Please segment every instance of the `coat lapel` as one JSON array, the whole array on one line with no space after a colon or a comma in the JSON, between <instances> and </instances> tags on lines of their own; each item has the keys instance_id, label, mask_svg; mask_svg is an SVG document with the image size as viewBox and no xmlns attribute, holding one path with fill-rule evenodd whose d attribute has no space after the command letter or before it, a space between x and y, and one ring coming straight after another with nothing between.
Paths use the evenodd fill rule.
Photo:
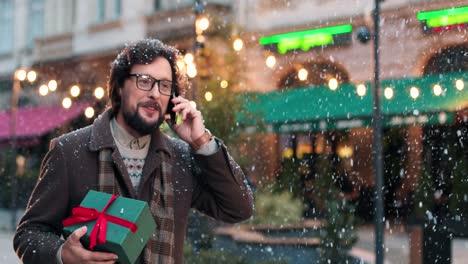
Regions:
<instances>
[{"instance_id":1,"label":"coat lapel","mask_svg":"<svg viewBox=\"0 0 468 264\"><path fill-rule=\"evenodd\" d=\"M115 177L119 180L121 183L123 179L124 186L127 191L128 191L129 197L135 199L137 198L136 191L133 186L127 169L117 148L113 150L112 157L116 168L118 172ZM119 175L122 179L118 179Z\"/></svg>"},{"instance_id":2,"label":"coat lapel","mask_svg":"<svg viewBox=\"0 0 468 264\"><path fill-rule=\"evenodd\" d=\"M108 109L94 121L93 127L91 132L89 148L92 151L99 151L106 148L112 150L112 159L116 169L118 173L115 173L116 180L123 185L123 189L128 193L129 197L136 198L136 192L133 187L126 167L124 163L116 145L114 139L110 130L110 121L112 117L111 111L112 110Z\"/></svg>"},{"instance_id":3,"label":"coat lapel","mask_svg":"<svg viewBox=\"0 0 468 264\"><path fill-rule=\"evenodd\" d=\"M152 176L158 177L159 175L154 173L156 169L160 167L162 159L160 155L166 154L168 158L167 161L171 156L171 155L168 149L168 141L167 136L164 135L160 130L156 130L156 132L152 134L150 145L147 157L145 161L145 164L143 168L143 177L141 181L140 186L146 186L150 180Z\"/></svg>"}]
</instances>

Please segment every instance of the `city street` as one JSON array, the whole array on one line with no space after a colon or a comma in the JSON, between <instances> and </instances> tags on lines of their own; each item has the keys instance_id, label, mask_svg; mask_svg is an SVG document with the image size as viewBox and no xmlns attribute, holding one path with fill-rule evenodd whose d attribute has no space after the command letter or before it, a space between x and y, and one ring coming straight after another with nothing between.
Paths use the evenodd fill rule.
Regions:
<instances>
[{"instance_id":1,"label":"city street","mask_svg":"<svg viewBox=\"0 0 468 264\"><path fill-rule=\"evenodd\" d=\"M13 234L10 232L6 232L8 231L1 230L0 233L0 261L1 263L10 264L18 264L22 262L18 259L18 258L14 252L12 242Z\"/></svg>"},{"instance_id":2,"label":"city street","mask_svg":"<svg viewBox=\"0 0 468 264\"><path fill-rule=\"evenodd\" d=\"M385 230L385 244L386 248L385 253L385 264L410 264L409 259L410 250L409 247L409 240L408 235L402 226L397 225ZM359 257L360 256L369 263L375 263L374 261L375 257L374 252L375 238L374 234L375 230L374 226L371 225L367 226L361 226L358 231L359 240L353 249L353 251L357 251ZM454 239L452 242L452 264L459 264L466 263L466 259L468 259L468 240Z\"/></svg>"},{"instance_id":3,"label":"city street","mask_svg":"<svg viewBox=\"0 0 468 264\"><path fill-rule=\"evenodd\" d=\"M385 237L387 249L385 255L385 264L409 264L409 243L407 234L398 228L394 228L392 232L386 232ZM370 264L374 263L374 228L371 226L363 226L358 230L359 240L353 251L354 255L359 256ZM15 254L13 249L12 242L13 235L10 231L0 230L0 263L11 264L17 264L22 263ZM452 251L452 264L459 264L466 263L464 260L468 259L468 240L455 239L453 242Z\"/></svg>"}]
</instances>

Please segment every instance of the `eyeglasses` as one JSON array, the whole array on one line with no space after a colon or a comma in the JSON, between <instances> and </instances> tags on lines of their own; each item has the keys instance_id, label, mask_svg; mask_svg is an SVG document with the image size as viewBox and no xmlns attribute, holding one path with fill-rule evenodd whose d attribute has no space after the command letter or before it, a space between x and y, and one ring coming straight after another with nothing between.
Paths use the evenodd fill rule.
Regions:
<instances>
[{"instance_id":1,"label":"eyeglasses","mask_svg":"<svg viewBox=\"0 0 468 264\"><path fill-rule=\"evenodd\" d=\"M172 81L156 79L149 75L145 74L129 74L129 77L136 77L136 86L141 90L147 91L151 91L154 87L155 83L159 84L158 85L158 89L160 93L167 96L171 95L173 85L174 85Z\"/></svg>"}]
</instances>

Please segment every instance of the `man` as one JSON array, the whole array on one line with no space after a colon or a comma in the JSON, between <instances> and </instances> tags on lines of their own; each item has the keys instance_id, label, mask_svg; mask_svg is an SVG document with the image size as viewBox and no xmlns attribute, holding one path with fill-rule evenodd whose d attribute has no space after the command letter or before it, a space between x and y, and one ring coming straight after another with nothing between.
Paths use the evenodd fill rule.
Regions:
<instances>
[{"instance_id":1,"label":"man","mask_svg":"<svg viewBox=\"0 0 468 264\"><path fill-rule=\"evenodd\" d=\"M25 213L17 229L14 239L15 250L24 263L113 263L117 261L116 254L90 251L82 246L79 240L86 232L86 227L79 228L65 240L60 237L63 229L62 220L71 215L71 208L78 206L90 189L113 193L140 200L147 201L157 226L156 230L140 256L138 263L183 263L183 246L189 210L194 208L216 219L233 223L248 219L252 213L252 197L242 172L227 152L225 146L205 129L202 114L191 106L187 100L178 95L184 93L187 87L185 78L175 65L179 54L176 49L153 39L147 39L130 44L124 48L112 64L108 88L112 107L98 117L92 125L54 139L41 167L40 177L32 193ZM166 136L158 129L167 114L179 139ZM181 116L182 123L178 124L174 122L176 114Z\"/></svg>"}]
</instances>

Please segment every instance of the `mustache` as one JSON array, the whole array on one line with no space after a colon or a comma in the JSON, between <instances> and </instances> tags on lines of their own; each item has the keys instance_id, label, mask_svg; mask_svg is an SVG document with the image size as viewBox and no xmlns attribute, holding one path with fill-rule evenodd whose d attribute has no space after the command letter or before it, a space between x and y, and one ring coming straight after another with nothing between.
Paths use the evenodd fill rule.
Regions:
<instances>
[{"instance_id":1,"label":"mustache","mask_svg":"<svg viewBox=\"0 0 468 264\"><path fill-rule=\"evenodd\" d=\"M140 103L139 102L138 107L144 107L153 108L160 112L161 112L161 108L160 104L156 103L158 102L151 101L147 101L147 102Z\"/></svg>"}]
</instances>

